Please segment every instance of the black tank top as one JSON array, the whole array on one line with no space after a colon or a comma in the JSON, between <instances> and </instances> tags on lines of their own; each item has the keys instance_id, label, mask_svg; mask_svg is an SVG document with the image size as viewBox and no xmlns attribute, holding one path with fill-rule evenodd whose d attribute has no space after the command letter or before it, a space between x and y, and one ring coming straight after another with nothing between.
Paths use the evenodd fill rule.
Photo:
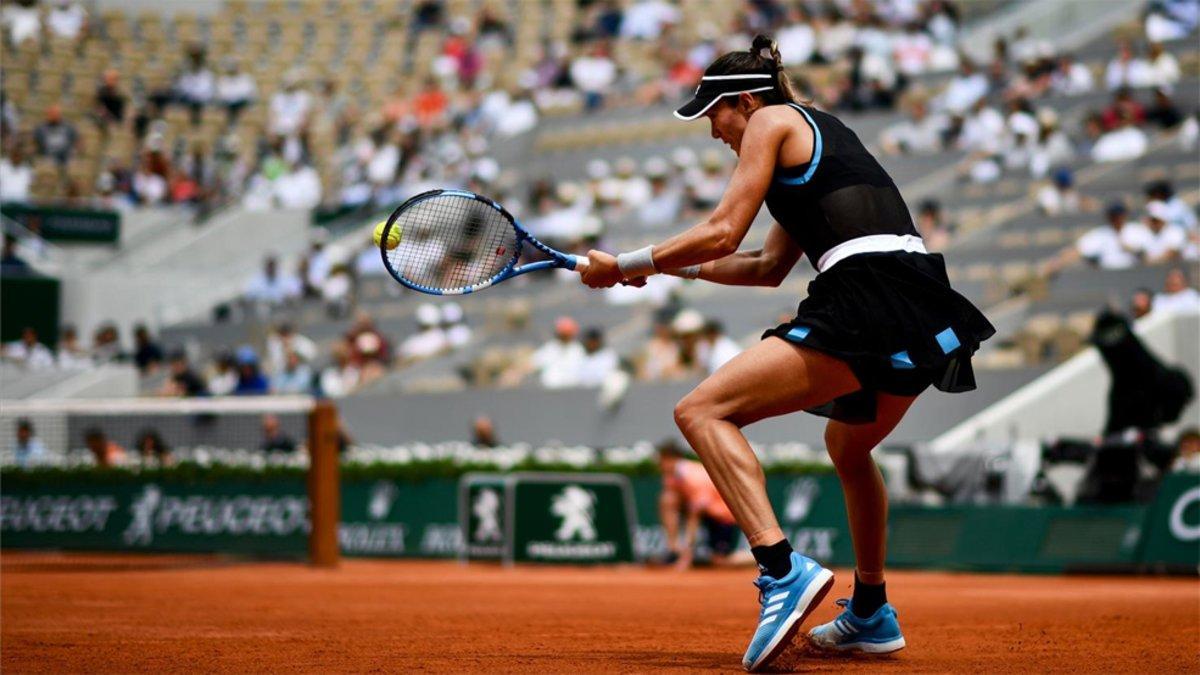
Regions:
<instances>
[{"instance_id":1,"label":"black tank top","mask_svg":"<svg viewBox=\"0 0 1200 675\"><path fill-rule=\"evenodd\" d=\"M798 113L798 122L810 124L814 133L814 147L811 161L795 167L776 169L765 202L771 214L803 250L815 268L822 255L834 246L859 237L884 234L918 235L910 213L896 185L853 132L832 115L793 103L789 103Z\"/></svg>"}]
</instances>

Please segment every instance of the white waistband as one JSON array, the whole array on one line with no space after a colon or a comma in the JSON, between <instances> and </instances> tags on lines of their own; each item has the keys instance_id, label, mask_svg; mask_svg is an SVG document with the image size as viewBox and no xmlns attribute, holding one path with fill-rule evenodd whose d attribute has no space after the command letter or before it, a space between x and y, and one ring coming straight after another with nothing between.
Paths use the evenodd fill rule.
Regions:
<instances>
[{"instance_id":1,"label":"white waistband","mask_svg":"<svg viewBox=\"0 0 1200 675\"><path fill-rule=\"evenodd\" d=\"M928 253L922 240L919 236L882 234L865 236L846 241L831 248L822 255L817 264L818 272L826 272L843 259L858 254L872 252L903 251L907 252Z\"/></svg>"}]
</instances>

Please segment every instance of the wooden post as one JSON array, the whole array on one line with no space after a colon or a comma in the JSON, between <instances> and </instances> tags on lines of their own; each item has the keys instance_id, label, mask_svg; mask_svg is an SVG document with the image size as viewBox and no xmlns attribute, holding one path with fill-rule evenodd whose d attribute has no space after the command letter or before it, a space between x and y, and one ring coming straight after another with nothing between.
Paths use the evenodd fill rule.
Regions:
<instances>
[{"instance_id":1,"label":"wooden post","mask_svg":"<svg viewBox=\"0 0 1200 675\"><path fill-rule=\"evenodd\" d=\"M336 407L329 400L319 400L311 413L309 423L309 442L310 468L308 476L308 490L311 525L309 541L309 557L311 565L319 567L337 567L339 560L338 526L340 519L339 430Z\"/></svg>"}]
</instances>

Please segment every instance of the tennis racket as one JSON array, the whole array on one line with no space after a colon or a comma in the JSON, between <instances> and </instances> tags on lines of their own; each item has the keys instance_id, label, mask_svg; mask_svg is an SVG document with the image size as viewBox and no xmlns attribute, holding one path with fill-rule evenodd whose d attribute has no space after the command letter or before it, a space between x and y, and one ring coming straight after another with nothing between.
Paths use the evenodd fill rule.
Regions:
<instances>
[{"instance_id":1,"label":"tennis racket","mask_svg":"<svg viewBox=\"0 0 1200 675\"><path fill-rule=\"evenodd\" d=\"M386 222L380 238L380 249L384 265L390 275L401 284L419 292L436 295L462 295L478 291L513 277L535 271L556 268L575 270L588 266L588 258L559 252L537 240L506 210L493 200L469 191L453 189L436 189L412 197L396 209ZM516 266L521 253L526 245L547 254L551 259ZM394 249L387 248L390 236L399 227L400 242Z\"/></svg>"}]
</instances>

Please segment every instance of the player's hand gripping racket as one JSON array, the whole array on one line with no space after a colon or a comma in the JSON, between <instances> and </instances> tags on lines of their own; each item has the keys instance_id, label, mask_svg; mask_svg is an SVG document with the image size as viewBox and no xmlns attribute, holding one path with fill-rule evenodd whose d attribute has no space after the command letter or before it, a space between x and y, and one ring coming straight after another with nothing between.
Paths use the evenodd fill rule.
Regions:
<instances>
[{"instance_id":1,"label":"player's hand gripping racket","mask_svg":"<svg viewBox=\"0 0 1200 675\"><path fill-rule=\"evenodd\" d=\"M385 269L401 284L416 291L437 295L458 295L471 293L516 276L534 271L553 268L580 269L587 266L588 258L559 252L538 241L507 211L493 200L465 190L437 189L414 196L396 209L387 220L380 237L380 249ZM548 255L550 259L516 266L524 246L530 246Z\"/></svg>"}]
</instances>

